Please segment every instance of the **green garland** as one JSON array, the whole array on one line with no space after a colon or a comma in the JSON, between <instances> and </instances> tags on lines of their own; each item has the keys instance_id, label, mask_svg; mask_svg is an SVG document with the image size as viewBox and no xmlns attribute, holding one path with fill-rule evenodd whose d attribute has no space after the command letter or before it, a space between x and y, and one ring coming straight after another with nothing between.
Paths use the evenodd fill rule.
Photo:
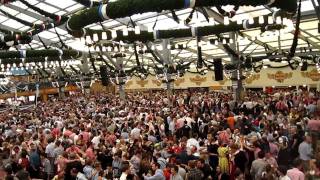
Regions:
<instances>
[{"instance_id":1,"label":"green garland","mask_svg":"<svg viewBox=\"0 0 320 180\"><path fill-rule=\"evenodd\" d=\"M31 58L25 58L24 60L19 58L15 58L1 59L1 64L7 65L5 64L12 64L10 65L14 64L19 65L21 63L28 63L35 62L33 63L41 62L45 62L45 58L43 57L36 57ZM49 62L51 61L55 61L58 59L54 58L47 58L48 63Z\"/></svg>"},{"instance_id":2,"label":"green garland","mask_svg":"<svg viewBox=\"0 0 320 180\"><path fill-rule=\"evenodd\" d=\"M23 59L21 58L11 58L1 59L1 64L7 65L8 64L12 65L15 64L18 66L21 63L33 63L44 62L59 61L68 60L72 57L64 56L63 55L62 59L58 58L54 56L50 57L31 57Z\"/></svg>"},{"instance_id":3,"label":"green garland","mask_svg":"<svg viewBox=\"0 0 320 180\"><path fill-rule=\"evenodd\" d=\"M138 35L133 31L128 31L128 35L126 36L123 35L123 31L119 30L116 31L117 37L113 39L110 31L97 30L93 30L87 29L86 34L92 38L94 34L98 35L99 39L102 39L102 34L104 31L107 35L107 40L111 40L129 42L140 41L142 42L153 41L157 39L181 38L196 36L205 36L212 35L229 32L234 31L239 31L252 28L258 28L270 30L277 30L281 29L285 27L284 25L276 24L270 25L266 24L268 23L260 24L258 18L254 18L254 23L250 24L246 21L242 24L237 24L237 22L232 22L228 25L220 24L216 25L199 27L195 28L178 29L162 30L158 30L154 32L142 31ZM264 16L265 20L269 16Z\"/></svg>"},{"instance_id":4,"label":"green garland","mask_svg":"<svg viewBox=\"0 0 320 180\"><path fill-rule=\"evenodd\" d=\"M150 12L160 12L164 10L168 10L181 9L192 7L207 7L228 5L245 6L250 6L268 5L271 7L276 7L288 12L293 13L295 12L297 7L296 0L245 0L241 1L237 0L117 0L119 1L114 1L94 7L83 10L80 11L71 16L67 22L66 26L70 34L76 37L83 37L86 33L86 29L82 29L88 25L99 22L109 19L113 19L127 17L136 14ZM193 3L193 5L189 5Z\"/></svg>"},{"instance_id":5,"label":"green garland","mask_svg":"<svg viewBox=\"0 0 320 180\"><path fill-rule=\"evenodd\" d=\"M78 3L79 3L86 7L91 7L89 8L100 5L100 2L95 1L91 0L73 0L76 1Z\"/></svg>"},{"instance_id":6,"label":"green garland","mask_svg":"<svg viewBox=\"0 0 320 180\"><path fill-rule=\"evenodd\" d=\"M33 6L26 1L22 0L19 0L23 3L30 8L38 12L42 15L49 17L53 20L44 24L34 24L28 23L28 22L18 18L14 17L8 13L1 11L8 16L25 25L33 27L31 28L33 29L27 32L13 32L5 30L1 30L1 32L4 32L4 35L0 35L0 41L1 47L5 48L13 46L11 45L23 44L27 44L31 42L32 40L32 36L37 34L41 32L63 24L68 20L68 16L61 16L46 12L37 7ZM3 3L5 4L10 2L14 2L16 0L4 0ZM2 45L4 43L7 45ZM1 0L0 5L2 2Z\"/></svg>"},{"instance_id":7,"label":"green garland","mask_svg":"<svg viewBox=\"0 0 320 180\"><path fill-rule=\"evenodd\" d=\"M66 21L62 21L57 24L52 23L48 23L39 25L35 25L32 30L31 30L27 32L20 32L10 31L2 29L0 31L4 33L4 35L0 35L0 43L6 43L8 47L10 47L14 44L14 45L21 44L27 44L31 42L33 38L33 35L35 35L46 30L48 30L55 27L56 26L58 26L64 23ZM14 41L14 43L10 43L12 42L10 41Z\"/></svg>"},{"instance_id":8,"label":"green garland","mask_svg":"<svg viewBox=\"0 0 320 180\"><path fill-rule=\"evenodd\" d=\"M22 50L20 51L14 51L0 52L0 59L15 58L27 58L46 57L57 57L61 56L64 57L68 57L77 58L81 56L83 54L79 51L73 50L25 50L27 51Z\"/></svg>"}]
</instances>

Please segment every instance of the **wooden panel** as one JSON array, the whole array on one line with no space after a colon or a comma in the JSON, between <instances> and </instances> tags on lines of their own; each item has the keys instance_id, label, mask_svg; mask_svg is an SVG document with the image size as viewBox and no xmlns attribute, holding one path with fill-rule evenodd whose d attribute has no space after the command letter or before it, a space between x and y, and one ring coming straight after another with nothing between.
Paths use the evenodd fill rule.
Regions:
<instances>
[{"instance_id":1,"label":"wooden panel","mask_svg":"<svg viewBox=\"0 0 320 180\"><path fill-rule=\"evenodd\" d=\"M59 93L59 92L58 88L43 88L45 89L40 89L39 92L40 95L38 95L44 99L47 99L47 95L50 94L55 94ZM37 91L27 91L23 92L18 92L17 94L18 98L20 96L34 96L36 92ZM13 93L8 93L6 94L0 94L0 99L5 99L15 97L15 94ZM74 91L80 90L76 87L78 86L69 86L65 87L65 92Z\"/></svg>"}]
</instances>

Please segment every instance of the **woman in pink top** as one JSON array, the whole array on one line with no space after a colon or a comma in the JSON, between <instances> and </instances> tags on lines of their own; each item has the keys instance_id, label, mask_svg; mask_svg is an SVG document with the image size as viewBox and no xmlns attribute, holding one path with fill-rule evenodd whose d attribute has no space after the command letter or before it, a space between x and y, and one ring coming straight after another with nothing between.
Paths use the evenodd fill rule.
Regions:
<instances>
[{"instance_id":1,"label":"woman in pink top","mask_svg":"<svg viewBox=\"0 0 320 180\"><path fill-rule=\"evenodd\" d=\"M86 144L89 140L90 138L90 135L86 129L85 131L81 132L82 138L83 136L83 140Z\"/></svg>"},{"instance_id":2,"label":"woman in pink top","mask_svg":"<svg viewBox=\"0 0 320 180\"><path fill-rule=\"evenodd\" d=\"M91 160L94 161L95 159L95 153L94 152L92 143L88 143L88 147L85 153L86 157L87 157Z\"/></svg>"},{"instance_id":3,"label":"woman in pink top","mask_svg":"<svg viewBox=\"0 0 320 180\"><path fill-rule=\"evenodd\" d=\"M65 152L63 154L58 157L55 163L57 166L57 171L60 172L64 171L65 168L68 161L68 154L69 153Z\"/></svg>"}]
</instances>

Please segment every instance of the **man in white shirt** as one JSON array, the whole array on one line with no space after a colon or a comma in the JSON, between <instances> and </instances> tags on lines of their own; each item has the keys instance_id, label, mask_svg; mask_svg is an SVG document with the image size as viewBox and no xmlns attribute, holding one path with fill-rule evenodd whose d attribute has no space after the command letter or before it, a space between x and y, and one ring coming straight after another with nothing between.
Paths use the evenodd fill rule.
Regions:
<instances>
[{"instance_id":1,"label":"man in white shirt","mask_svg":"<svg viewBox=\"0 0 320 180\"><path fill-rule=\"evenodd\" d=\"M160 165L157 163L153 163L152 166L152 170L156 171L155 172L153 176L148 176L144 175L143 178L144 176L144 180L165 180L165 177L163 172L160 168Z\"/></svg>"},{"instance_id":2,"label":"man in white shirt","mask_svg":"<svg viewBox=\"0 0 320 180\"><path fill-rule=\"evenodd\" d=\"M128 165L124 165L122 168L122 173L120 177L120 180L126 180L128 175L130 171L130 169Z\"/></svg>"},{"instance_id":3,"label":"man in white shirt","mask_svg":"<svg viewBox=\"0 0 320 180\"><path fill-rule=\"evenodd\" d=\"M46 153L48 158L51 159L49 158L54 158L55 156L54 152L55 146L54 140L52 137L48 139L48 145L46 146L45 153Z\"/></svg>"},{"instance_id":4,"label":"man in white shirt","mask_svg":"<svg viewBox=\"0 0 320 180\"><path fill-rule=\"evenodd\" d=\"M137 123L134 129L133 128L130 134L132 139L139 139L140 137L140 135L141 129L140 129L138 124Z\"/></svg>"},{"instance_id":5,"label":"man in white shirt","mask_svg":"<svg viewBox=\"0 0 320 180\"><path fill-rule=\"evenodd\" d=\"M305 139L299 146L299 151L300 159L304 161L308 161L311 160L312 152L313 151L311 143L312 143L312 141L311 136L307 135L306 137L305 135Z\"/></svg>"},{"instance_id":6,"label":"man in white shirt","mask_svg":"<svg viewBox=\"0 0 320 180\"><path fill-rule=\"evenodd\" d=\"M94 149L98 149L99 148L98 145L100 144L100 140L101 138L99 134L98 136L92 137L94 138L90 141L93 143Z\"/></svg>"}]
</instances>

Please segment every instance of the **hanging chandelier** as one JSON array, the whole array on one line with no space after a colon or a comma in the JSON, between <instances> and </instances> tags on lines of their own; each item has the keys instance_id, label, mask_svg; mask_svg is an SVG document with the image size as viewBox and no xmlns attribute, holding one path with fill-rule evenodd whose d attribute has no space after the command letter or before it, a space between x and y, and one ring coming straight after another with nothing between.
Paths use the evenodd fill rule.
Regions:
<instances>
[{"instance_id":1,"label":"hanging chandelier","mask_svg":"<svg viewBox=\"0 0 320 180\"><path fill-rule=\"evenodd\" d=\"M116 85L120 85L121 86L126 84L131 78L131 77L126 75L124 71L125 70L119 70L119 72L115 74L115 76L114 77L110 77L111 84L112 83Z\"/></svg>"}]
</instances>

